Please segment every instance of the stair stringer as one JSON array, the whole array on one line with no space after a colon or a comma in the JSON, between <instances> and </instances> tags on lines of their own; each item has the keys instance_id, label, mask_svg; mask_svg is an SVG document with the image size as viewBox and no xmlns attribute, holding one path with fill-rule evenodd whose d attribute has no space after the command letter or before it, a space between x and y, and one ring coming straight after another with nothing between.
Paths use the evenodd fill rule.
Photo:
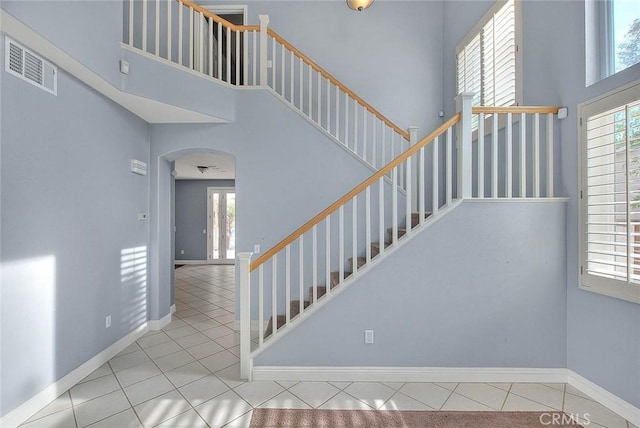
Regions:
<instances>
[{"instance_id":1,"label":"stair stringer","mask_svg":"<svg viewBox=\"0 0 640 428\"><path fill-rule=\"evenodd\" d=\"M252 351L250 355L250 366L253 367L253 359L273 345L303 322L339 296L344 290L368 275L372 268L376 266L405 245L427 230L433 225L450 213L464 201L460 199L454 199L450 205L441 207L437 213L426 218L423 223L418 225L412 229L410 234L406 234L395 243L385 248L384 253L378 255L365 265L358 269L356 273L349 276L327 294L320 298L301 314L292 319L288 325L279 328L275 334L273 334L266 339L261 347ZM258 330L258 324L257 320L252 320L251 325L252 331Z\"/></svg>"}]
</instances>

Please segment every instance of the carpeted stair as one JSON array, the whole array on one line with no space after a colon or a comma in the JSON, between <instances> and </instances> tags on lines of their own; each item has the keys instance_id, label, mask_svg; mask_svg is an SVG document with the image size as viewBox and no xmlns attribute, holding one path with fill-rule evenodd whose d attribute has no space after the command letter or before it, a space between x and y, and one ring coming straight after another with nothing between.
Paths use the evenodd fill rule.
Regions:
<instances>
[{"instance_id":1,"label":"carpeted stair","mask_svg":"<svg viewBox=\"0 0 640 428\"><path fill-rule=\"evenodd\" d=\"M290 302L290 319L292 319L300 313L300 301L295 300ZM331 290L341 284L339 272L331 272L330 278ZM377 257L380 253L380 242L375 242L371 244L371 259ZM264 336L265 339L272 335L273 329L273 316L268 321ZM411 218L412 228L418 227L420 218L419 213L412 213ZM344 279L347 279L352 274L353 268L353 257L348 259L348 266L350 270L344 272ZM278 330L286 324L286 315L277 315L277 326ZM384 244L386 248L391 246L393 230L392 228L387 228L388 239ZM326 294L326 286L317 286L317 297L319 299ZM366 265L366 257L357 257L357 268L360 269ZM406 228L398 227L398 238L403 237L406 233ZM309 287L308 299L313 300L313 287ZM308 301L304 301L304 308L311 306L312 302ZM427 218L432 214L426 211L425 218Z\"/></svg>"}]
</instances>

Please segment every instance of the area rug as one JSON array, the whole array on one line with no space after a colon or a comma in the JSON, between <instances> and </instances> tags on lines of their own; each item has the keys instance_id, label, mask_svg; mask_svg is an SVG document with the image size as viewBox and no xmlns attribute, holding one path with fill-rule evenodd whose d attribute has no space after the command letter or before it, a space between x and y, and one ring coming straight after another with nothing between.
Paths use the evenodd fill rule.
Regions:
<instances>
[{"instance_id":1,"label":"area rug","mask_svg":"<svg viewBox=\"0 0 640 428\"><path fill-rule=\"evenodd\" d=\"M397 427L410 428L537 428L546 427L561 428L569 427L576 428L581 426L571 420L569 416L561 412L492 412L470 411L398 411L332 410L254 409L249 428L267 428L278 427L295 428L309 427L332 428L393 428Z\"/></svg>"}]
</instances>

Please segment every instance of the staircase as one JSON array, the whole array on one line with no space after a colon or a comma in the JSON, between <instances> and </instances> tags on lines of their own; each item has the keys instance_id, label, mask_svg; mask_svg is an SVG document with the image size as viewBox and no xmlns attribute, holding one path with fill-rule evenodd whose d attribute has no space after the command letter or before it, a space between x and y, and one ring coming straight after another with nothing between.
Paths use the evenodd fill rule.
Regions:
<instances>
[{"instance_id":1,"label":"staircase","mask_svg":"<svg viewBox=\"0 0 640 428\"><path fill-rule=\"evenodd\" d=\"M308 309L314 304L308 300L301 301L293 299L290 303L290 317L292 322L294 318L301 313L300 307L303 303L303 311ZM340 280L340 271L335 271L330 273L330 286L331 290L339 286L343 281ZM372 242L370 249L370 256L372 261L375 261L376 257L380 255L380 242ZM267 323L267 327L263 334L263 338L266 339L274 332L274 320L272 315ZM343 280L348 279L352 274L354 270L354 257L348 259L349 270L343 273ZM413 230L420 225L420 213L411 213L411 226ZM285 314L281 314L276 317L276 331L287 324ZM316 287L316 301L327 294L326 285ZM388 239L385 242L385 249L387 249L392 245L393 239L393 228L387 228ZM367 257L358 257L355 270L360 270L366 266L367 262ZM397 227L398 239L406 235L406 228ZM314 296L314 289L312 285L308 289L308 296ZM425 212L424 219L430 218L431 212Z\"/></svg>"},{"instance_id":2,"label":"staircase","mask_svg":"<svg viewBox=\"0 0 640 428\"><path fill-rule=\"evenodd\" d=\"M559 107L472 107L473 93L463 93L457 97L457 114L418 142L416 130L404 131L273 30L266 15L259 16L260 25L244 26L235 25L188 0L168 1L166 8L147 9L147 0L143 0L141 10L129 2L125 42L128 46L182 67L225 85L269 90L331 139L371 168L374 174L253 261L251 253L239 253L241 377L250 379L252 362L255 357L340 294L343 290L373 271L372 266L378 265L456 206L459 200L472 198L552 198L554 194L554 121Z\"/></svg>"}]
</instances>

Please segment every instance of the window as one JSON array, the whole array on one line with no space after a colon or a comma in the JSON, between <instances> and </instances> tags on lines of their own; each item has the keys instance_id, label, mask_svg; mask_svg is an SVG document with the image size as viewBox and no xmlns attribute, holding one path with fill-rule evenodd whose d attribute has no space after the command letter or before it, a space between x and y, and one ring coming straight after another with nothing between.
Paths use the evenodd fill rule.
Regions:
<instances>
[{"instance_id":1,"label":"window","mask_svg":"<svg viewBox=\"0 0 640 428\"><path fill-rule=\"evenodd\" d=\"M457 68L457 93L472 92L476 94L473 101L473 105L507 106L516 105L520 102L519 56L518 51L520 32L518 15L520 6L519 1L513 0L497 1L496 4L463 40L456 50Z\"/></svg>"},{"instance_id":2,"label":"window","mask_svg":"<svg viewBox=\"0 0 640 428\"><path fill-rule=\"evenodd\" d=\"M585 26L586 32L585 36L586 60L586 84L590 85L600 80L619 72L640 62L640 3L636 0L606 0L598 1L590 0L585 3Z\"/></svg>"},{"instance_id":3,"label":"window","mask_svg":"<svg viewBox=\"0 0 640 428\"><path fill-rule=\"evenodd\" d=\"M640 303L640 83L581 106L582 157L581 168L582 173L581 270L581 288Z\"/></svg>"}]
</instances>

